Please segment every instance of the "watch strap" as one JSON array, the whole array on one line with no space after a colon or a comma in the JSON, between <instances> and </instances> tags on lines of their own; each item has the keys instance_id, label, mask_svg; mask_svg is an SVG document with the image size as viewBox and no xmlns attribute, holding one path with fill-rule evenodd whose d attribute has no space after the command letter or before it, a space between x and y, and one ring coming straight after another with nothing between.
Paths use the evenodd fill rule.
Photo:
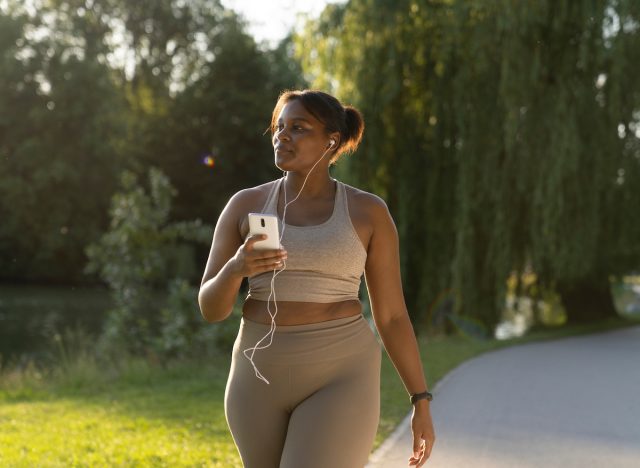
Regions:
<instances>
[{"instance_id":1,"label":"watch strap","mask_svg":"<svg viewBox=\"0 0 640 468\"><path fill-rule=\"evenodd\" d=\"M412 394L410 398L410 401L412 405L416 403L416 402L420 400L425 399L432 402L433 396L430 392L426 391L421 393Z\"/></svg>"}]
</instances>

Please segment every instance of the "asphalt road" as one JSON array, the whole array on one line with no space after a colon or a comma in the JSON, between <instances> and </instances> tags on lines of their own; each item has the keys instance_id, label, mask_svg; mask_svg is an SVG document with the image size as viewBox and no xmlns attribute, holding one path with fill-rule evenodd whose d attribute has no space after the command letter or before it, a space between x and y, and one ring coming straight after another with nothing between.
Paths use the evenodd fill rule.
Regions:
<instances>
[{"instance_id":1,"label":"asphalt road","mask_svg":"<svg viewBox=\"0 0 640 468\"><path fill-rule=\"evenodd\" d=\"M435 396L431 406L436 435L436 441L431 457L423 467L435 468L592 467L615 468L640 467L640 326L597 334L522 345L487 353L465 363L446 376L434 389ZM387 468L406 467L412 444L407 419L371 458L367 468Z\"/></svg>"}]
</instances>

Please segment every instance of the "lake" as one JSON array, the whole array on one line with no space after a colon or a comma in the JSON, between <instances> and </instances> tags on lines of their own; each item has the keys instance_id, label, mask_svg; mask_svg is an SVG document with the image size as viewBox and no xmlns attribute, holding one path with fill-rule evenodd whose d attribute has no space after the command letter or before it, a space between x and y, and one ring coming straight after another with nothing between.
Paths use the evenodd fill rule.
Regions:
<instances>
[{"instance_id":1,"label":"lake","mask_svg":"<svg viewBox=\"0 0 640 468\"><path fill-rule=\"evenodd\" d=\"M48 347L56 334L61 334L67 328L82 328L88 333L97 335L102 325L106 312L112 306L108 290L102 287L52 286L0 285L0 354L4 363L18 356L37 357Z\"/></svg>"}]
</instances>

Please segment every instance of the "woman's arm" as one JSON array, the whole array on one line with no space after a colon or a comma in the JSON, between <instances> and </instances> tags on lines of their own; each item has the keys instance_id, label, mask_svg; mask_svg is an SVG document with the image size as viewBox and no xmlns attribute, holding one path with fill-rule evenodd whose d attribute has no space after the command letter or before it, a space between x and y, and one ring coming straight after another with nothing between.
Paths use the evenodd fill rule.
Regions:
<instances>
[{"instance_id":1,"label":"woman's arm","mask_svg":"<svg viewBox=\"0 0 640 468\"><path fill-rule=\"evenodd\" d=\"M240 193L231 198L219 217L215 230L208 259L203 276L198 296L198 300L202 316L209 322L215 322L223 320L231 314L243 278L232 259L242 242L238 228L237 207Z\"/></svg>"},{"instance_id":2,"label":"woman's arm","mask_svg":"<svg viewBox=\"0 0 640 468\"><path fill-rule=\"evenodd\" d=\"M409 318L403 294L400 271L398 236L396 228L384 202L380 199L370 207L374 226L368 249L365 276L374 320L385 347L404 384L409 395L427 390L427 388L414 331Z\"/></svg>"},{"instance_id":3,"label":"woman's arm","mask_svg":"<svg viewBox=\"0 0 640 468\"><path fill-rule=\"evenodd\" d=\"M232 312L243 278L270 271L279 266L279 262L286 258L286 253L281 250L273 250L253 251L253 244L262 238L262 236L251 236L244 243L240 233L239 222L240 218L248 213L255 202L256 194L246 189L233 196L221 214L215 229L211 249L199 291L198 300L202 316L209 322L221 321L227 318Z\"/></svg>"},{"instance_id":4,"label":"woman's arm","mask_svg":"<svg viewBox=\"0 0 640 468\"><path fill-rule=\"evenodd\" d=\"M416 338L409 317L403 295L400 270L398 233L385 202L375 196L370 203L369 211L373 226L372 233L368 247L365 275L374 321L385 348L397 371L409 395L422 392L428 389L423 370ZM412 425L414 440L414 456L410 461L419 467L428 459L435 437L431 420L429 401L421 400L415 404ZM426 440L427 446L422 448L422 440Z\"/></svg>"}]
</instances>

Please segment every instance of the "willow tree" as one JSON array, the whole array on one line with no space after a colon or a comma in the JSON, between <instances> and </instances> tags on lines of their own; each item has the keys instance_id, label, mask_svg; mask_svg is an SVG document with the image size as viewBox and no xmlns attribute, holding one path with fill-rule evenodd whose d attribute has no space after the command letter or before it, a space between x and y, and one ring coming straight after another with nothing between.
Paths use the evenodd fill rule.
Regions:
<instances>
[{"instance_id":1,"label":"willow tree","mask_svg":"<svg viewBox=\"0 0 640 468\"><path fill-rule=\"evenodd\" d=\"M357 153L338 163L336 170L346 179L378 194L385 199L398 227L401 249L401 261L406 302L414 323L429 321L432 301L451 283L450 267L454 242L453 232L455 181L455 132L453 116L449 110L452 104L451 68L447 67L447 30L451 17L445 2L430 2L355 0L343 5L329 5L318 20L307 23L306 29L297 38L298 51L305 70L315 86L330 90L360 109L364 114L366 129L362 144Z\"/></svg>"},{"instance_id":2,"label":"willow tree","mask_svg":"<svg viewBox=\"0 0 640 468\"><path fill-rule=\"evenodd\" d=\"M597 319L615 314L608 278L635 270L640 263L638 242L640 222L629 214L640 205L638 149L638 84L639 53L638 4L630 0L513 2L505 0L465 1L414 1L352 0L343 6L329 6L318 21L309 23L297 42L305 68L317 87L327 88L363 109L367 125L362 150L342 168L346 175L385 197L397 221L401 237L403 274L410 312L415 320L422 315L439 290L454 285L457 313L476 317L489 328L500 321L508 276L532 270L537 274L539 286L556 290L561 296L570 321Z\"/></svg>"},{"instance_id":3,"label":"willow tree","mask_svg":"<svg viewBox=\"0 0 640 468\"><path fill-rule=\"evenodd\" d=\"M536 272L539 288L558 291L570 322L595 320L616 315L610 288L610 277L634 271L640 263L637 240L640 224L629 214L640 205L638 137L638 89L635 77L640 70L637 2L625 1L565 1L517 2L497 1L455 3L457 45L453 59L459 66L455 78L455 111L459 134L458 173L457 238L454 277L460 310L474 309L485 324L496 320L504 302L505 280L510 273Z\"/></svg>"},{"instance_id":4,"label":"willow tree","mask_svg":"<svg viewBox=\"0 0 640 468\"><path fill-rule=\"evenodd\" d=\"M637 241L640 223L629 214L640 205L638 134L639 86L635 78L640 71L639 6L633 1L567 1L513 2L501 0L493 2L467 3L458 10L460 27L469 34L467 49L461 49L457 61L469 65L456 76L459 125L461 133L458 240L456 248L455 277L465 299L477 304L484 299L478 283L488 271L495 281L496 300L502 300L505 276L511 271L534 270L541 286L555 289L560 295L570 322L589 321L616 315L610 288L610 276L628 273L640 265L640 252ZM479 71L478 64L490 64Z\"/></svg>"}]
</instances>

